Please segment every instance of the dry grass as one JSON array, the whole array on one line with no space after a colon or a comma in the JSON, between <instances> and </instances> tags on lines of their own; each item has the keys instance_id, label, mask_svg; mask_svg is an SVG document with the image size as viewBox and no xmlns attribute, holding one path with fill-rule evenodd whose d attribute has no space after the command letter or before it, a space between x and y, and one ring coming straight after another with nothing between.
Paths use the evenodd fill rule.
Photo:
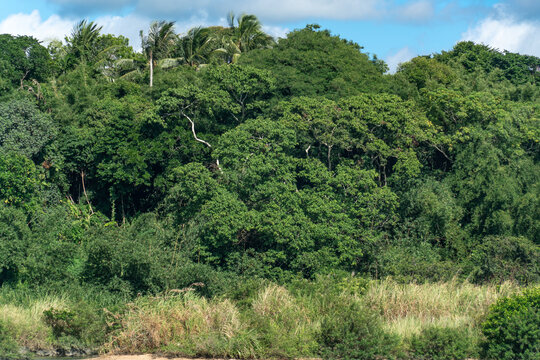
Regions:
<instances>
[{"instance_id":1,"label":"dry grass","mask_svg":"<svg viewBox=\"0 0 540 360\"><path fill-rule=\"evenodd\" d=\"M33 301L31 305L27 307L6 304L0 305L0 320L15 334L17 343L32 350L43 349L50 347L49 340L51 336L51 330L42 320L44 311L53 307L57 309L66 309L66 304L65 300L57 297L45 297L40 299Z\"/></svg>"},{"instance_id":2,"label":"dry grass","mask_svg":"<svg viewBox=\"0 0 540 360\"><path fill-rule=\"evenodd\" d=\"M260 291L252 304L253 315L251 315L252 325L260 335L262 341L265 346L265 355L271 357L276 357L281 358L295 356L293 357L307 356L313 354L317 348L316 335L320 329L320 321L316 320L317 317L297 299L292 296L286 288L276 285L271 285Z\"/></svg>"},{"instance_id":3,"label":"dry grass","mask_svg":"<svg viewBox=\"0 0 540 360\"><path fill-rule=\"evenodd\" d=\"M229 300L215 301L210 301L190 293L177 294L179 295L150 298L144 298L128 306L128 311L120 317L120 323L121 329L108 346L109 350L118 353L137 353L159 349L168 349L189 355L195 355L207 353L209 347L224 353L225 356L238 355L233 339L245 332L245 326L241 320L238 309ZM254 349L249 347L241 349L241 354L254 353Z\"/></svg>"},{"instance_id":4,"label":"dry grass","mask_svg":"<svg viewBox=\"0 0 540 360\"><path fill-rule=\"evenodd\" d=\"M214 357L254 358L263 356L274 357L290 357L294 355L311 354L315 344L313 335L316 328L310 321L309 316L284 287L271 285L259 292L253 301L252 307L241 314L239 310L230 300L224 299L207 300L188 292L175 295L150 298L143 298L128 306L128 311L118 317L120 328L106 349L114 353L139 353L159 351L171 355L201 356Z\"/></svg>"},{"instance_id":5,"label":"dry grass","mask_svg":"<svg viewBox=\"0 0 540 360\"><path fill-rule=\"evenodd\" d=\"M454 281L443 283L411 284L400 284L389 279L373 283L369 288L365 296L365 300L368 305L380 312L384 319L386 330L406 338L413 334L417 334L423 329L432 325L446 327L474 326L483 318L490 305L494 303L499 297L506 296L519 290L517 286L511 283L506 283L497 286L493 285L478 286L465 282Z\"/></svg>"}]
</instances>

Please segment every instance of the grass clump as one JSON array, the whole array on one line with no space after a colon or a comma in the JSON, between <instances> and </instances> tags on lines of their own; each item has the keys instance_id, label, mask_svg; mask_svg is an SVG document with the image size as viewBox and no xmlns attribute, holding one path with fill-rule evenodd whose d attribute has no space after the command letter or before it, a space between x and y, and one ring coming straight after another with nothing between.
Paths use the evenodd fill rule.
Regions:
<instances>
[{"instance_id":1,"label":"grass clump","mask_svg":"<svg viewBox=\"0 0 540 360\"><path fill-rule=\"evenodd\" d=\"M10 327L3 321L0 321L0 358L5 359L15 358L18 351L18 345L14 338L15 338Z\"/></svg>"},{"instance_id":2,"label":"grass clump","mask_svg":"<svg viewBox=\"0 0 540 360\"><path fill-rule=\"evenodd\" d=\"M487 285L479 286L464 282L453 281L444 283L404 284L398 283L390 279L372 282L365 295L365 301L367 305L382 315L385 329L408 340L414 334L418 335L425 329L433 327L446 328L472 327L484 318L490 305L494 303L497 299L518 292L518 287L511 283L504 283L500 285Z\"/></svg>"},{"instance_id":3,"label":"grass clump","mask_svg":"<svg viewBox=\"0 0 540 360\"><path fill-rule=\"evenodd\" d=\"M283 287L275 285L270 285L260 291L253 301L251 310L247 312L247 316L252 319L251 324L256 331L265 356L272 357L295 357L308 356L316 353L318 345L316 339L316 335L319 329L319 323L304 305L299 302L288 290Z\"/></svg>"},{"instance_id":4,"label":"grass clump","mask_svg":"<svg viewBox=\"0 0 540 360\"><path fill-rule=\"evenodd\" d=\"M24 347L32 351L34 350L51 348L51 343L52 331L42 320L42 315L45 310L52 307L60 308L64 308L66 305L63 299L49 296L45 296L34 300L29 304L0 304L0 320L16 342L20 347Z\"/></svg>"},{"instance_id":5,"label":"grass clump","mask_svg":"<svg viewBox=\"0 0 540 360\"><path fill-rule=\"evenodd\" d=\"M108 344L107 350L118 353L134 353L151 352L159 350L169 353L190 356L205 356L217 354L226 357L241 357L246 358L253 357L257 352L257 342L249 333L236 306L229 301L208 300L189 291L181 293L170 293L161 296L140 298L128 305L125 313L119 315L118 329L113 336L112 342Z\"/></svg>"}]
</instances>

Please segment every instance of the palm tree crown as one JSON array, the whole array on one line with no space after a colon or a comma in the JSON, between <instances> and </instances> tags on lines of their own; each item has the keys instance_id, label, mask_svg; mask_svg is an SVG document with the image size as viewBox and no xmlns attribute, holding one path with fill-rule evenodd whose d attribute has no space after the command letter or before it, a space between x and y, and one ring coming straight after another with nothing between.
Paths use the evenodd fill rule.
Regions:
<instances>
[{"instance_id":1,"label":"palm tree crown","mask_svg":"<svg viewBox=\"0 0 540 360\"><path fill-rule=\"evenodd\" d=\"M96 46L102 27L93 22L89 22L85 19L75 25L70 36L65 39L68 44L68 51L71 56L78 60L87 61L91 60L97 54Z\"/></svg>"},{"instance_id":2,"label":"palm tree crown","mask_svg":"<svg viewBox=\"0 0 540 360\"><path fill-rule=\"evenodd\" d=\"M173 47L177 39L177 36L174 31L174 22L160 21L155 21L151 23L148 34L145 36L142 29L140 33L143 51L146 55L148 57L150 69L150 86L153 86L153 74L154 62L159 59L167 57L167 56Z\"/></svg>"},{"instance_id":3,"label":"palm tree crown","mask_svg":"<svg viewBox=\"0 0 540 360\"><path fill-rule=\"evenodd\" d=\"M246 52L254 49L271 47L274 43L274 39L263 31L261 23L255 15L250 15L244 14L237 18L235 23L235 15L231 12L228 17L229 28L232 30L232 38L240 52Z\"/></svg>"}]
</instances>

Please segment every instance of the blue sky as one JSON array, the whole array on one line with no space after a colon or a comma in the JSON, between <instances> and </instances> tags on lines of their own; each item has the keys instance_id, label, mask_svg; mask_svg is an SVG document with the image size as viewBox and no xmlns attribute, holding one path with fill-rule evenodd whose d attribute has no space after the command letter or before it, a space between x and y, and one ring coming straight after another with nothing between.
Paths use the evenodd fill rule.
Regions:
<instances>
[{"instance_id":1,"label":"blue sky","mask_svg":"<svg viewBox=\"0 0 540 360\"><path fill-rule=\"evenodd\" d=\"M317 23L344 38L355 41L364 47L364 51L374 54L387 61L393 70L399 62L405 61L416 55L423 55L450 49L459 40L471 40L505 50L540 56L540 0L309 0L190 0L0 0L0 33L32 35L45 42L54 38L63 39L78 19L87 18L103 25L103 31L128 36L134 47L138 48L138 31L147 28L152 19L164 19L177 21L177 32L184 32L191 27L198 25L225 24L226 14L231 10L238 14L245 12L257 15L263 23L266 31L275 36L284 36L288 31L303 27L309 23Z\"/></svg>"}]
</instances>

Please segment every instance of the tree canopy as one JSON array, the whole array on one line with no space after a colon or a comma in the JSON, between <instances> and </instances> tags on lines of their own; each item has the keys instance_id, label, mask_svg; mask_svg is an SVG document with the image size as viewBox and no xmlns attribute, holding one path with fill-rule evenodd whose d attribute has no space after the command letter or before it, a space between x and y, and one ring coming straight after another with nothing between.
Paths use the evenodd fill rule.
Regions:
<instances>
[{"instance_id":1,"label":"tree canopy","mask_svg":"<svg viewBox=\"0 0 540 360\"><path fill-rule=\"evenodd\" d=\"M539 280L540 212L540 121L539 58L497 50L469 42L458 43L453 49L415 58L400 65L395 74L389 74L385 63L356 44L313 25L292 31L283 39L272 39L254 15L230 16L229 26L196 27L177 35L173 22L157 21L141 32L142 52L135 52L125 37L103 34L100 26L83 19L64 42L51 42L46 48L34 38L0 34L0 282L37 284L67 281L92 284L133 294L177 287L188 266L279 281L316 277L336 270L373 277L391 276L403 281L426 281L457 276L478 282L513 280L528 284ZM28 258L28 249L41 252L58 268L47 281L46 266ZM140 259L122 256L123 246L133 246Z\"/></svg>"}]
</instances>

